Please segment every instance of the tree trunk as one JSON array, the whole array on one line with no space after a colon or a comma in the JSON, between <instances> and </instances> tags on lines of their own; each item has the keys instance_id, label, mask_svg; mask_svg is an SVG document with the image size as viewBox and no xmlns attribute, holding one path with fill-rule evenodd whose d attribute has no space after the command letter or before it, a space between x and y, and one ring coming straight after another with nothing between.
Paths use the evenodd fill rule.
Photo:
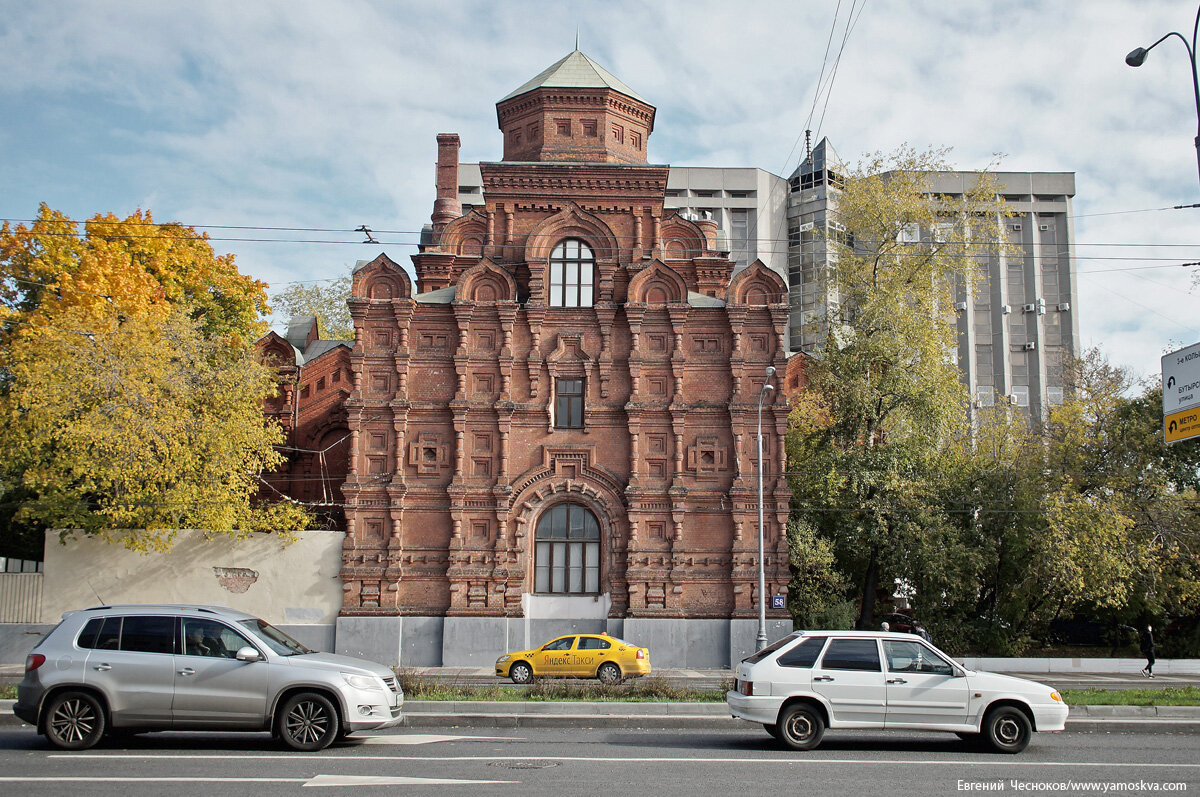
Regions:
<instances>
[{"instance_id":1,"label":"tree trunk","mask_svg":"<svg viewBox=\"0 0 1200 797\"><path fill-rule=\"evenodd\" d=\"M862 591L862 601L860 614L857 625L857 630L874 630L874 610L875 594L877 590L878 576L878 549L872 547L868 564L863 578Z\"/></svg>"}]
</instances>

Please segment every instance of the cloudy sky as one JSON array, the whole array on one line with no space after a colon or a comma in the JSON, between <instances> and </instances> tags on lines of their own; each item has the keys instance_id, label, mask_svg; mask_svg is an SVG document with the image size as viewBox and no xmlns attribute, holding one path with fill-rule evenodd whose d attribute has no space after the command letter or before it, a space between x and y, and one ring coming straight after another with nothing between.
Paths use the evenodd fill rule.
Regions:
<instances>
[{"instance_id":1,"label":"cloudy sky","mask_svg":"<svg viewBox=\"0 0 1200 797\"><path fill-rule=\"evenodd\" d=\"M156 219L204 227L220 252L235 252L240 268L278 288L290 282L329 279L382 250L404 264L432 210L436 133L459 132L464 162L501 158L494 103L574 48L577 31L583 50L658 108L649 160L677 165L757 167L786 176L801 158L806 126L829 138L845 161L903 145L951 147L950 161L960 170L985 167L1001 152L1003 171L1074 171L1080 327L1084 345L1100 345L1111 359L1144 375L1157 373L1162 351L1200 341L1200 291L1192 292L1192 262L1200 261L1199 209L1171 209L1200 201L1195 144L1196 110L1185 49L1176 38L1162 43L1139 70L1124 65L1125 53L1176 29L1191 36L1195 5L1161 0L974 0L878 0L590 2L399 2L274 0L249 2L10 2L0 15L0 218L30 219L41 201L80 220L98 212L151 209ZM362 245L359 224L376 230L382 245Z\"/></svg>"}]
</instances>

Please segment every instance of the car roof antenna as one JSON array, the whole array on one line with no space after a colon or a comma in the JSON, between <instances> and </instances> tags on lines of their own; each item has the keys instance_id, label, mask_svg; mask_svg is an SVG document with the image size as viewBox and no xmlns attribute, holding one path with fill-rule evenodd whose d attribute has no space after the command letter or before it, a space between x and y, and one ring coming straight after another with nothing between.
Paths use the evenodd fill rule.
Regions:
<instances>
[{"instance_id":1,"label":"car roof antenna","mask_svg":"<svg viewBox=\"0 0 1200 797\"><path fill-rule=\"evenodd\" d=\"M101 604L107 604L91 584L89 580L85 576L85 581L88 585L91 590Z\"/></svg>"}]
</instances>

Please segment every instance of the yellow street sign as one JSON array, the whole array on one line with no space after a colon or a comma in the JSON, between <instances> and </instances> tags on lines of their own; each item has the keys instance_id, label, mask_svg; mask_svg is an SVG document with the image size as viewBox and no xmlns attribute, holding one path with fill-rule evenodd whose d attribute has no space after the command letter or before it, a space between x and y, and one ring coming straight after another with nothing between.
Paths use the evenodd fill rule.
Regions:
<instances>
[{"instance_id":1,"label":"yellow street sign","mask_svg":"<svg viewBox=\"0 0 1200 797\"><path fill-rule=\"evenodd\" d=\"M1164 425L1165 441L1169 443L1178 442L1200 436L1200 407L1193 408L1169 414L1164 417Z\"/></svg>"}]
</instances>

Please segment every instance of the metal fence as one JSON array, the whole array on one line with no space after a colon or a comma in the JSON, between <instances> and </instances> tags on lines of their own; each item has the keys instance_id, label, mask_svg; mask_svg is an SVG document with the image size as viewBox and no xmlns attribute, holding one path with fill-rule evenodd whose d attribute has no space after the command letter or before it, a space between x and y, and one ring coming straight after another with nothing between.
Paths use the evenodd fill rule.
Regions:
<instances>
[{"instance_id":1,"label":"metal fence","mask_svg":"<svg viewBox=\"0 0 1200 797\"><path fill-rule=\"evenodd\" d=\"M0 623L39 623L41 616L43 574L38 572L20 573L0 572Z\"/></svg>"}]
</instances>

